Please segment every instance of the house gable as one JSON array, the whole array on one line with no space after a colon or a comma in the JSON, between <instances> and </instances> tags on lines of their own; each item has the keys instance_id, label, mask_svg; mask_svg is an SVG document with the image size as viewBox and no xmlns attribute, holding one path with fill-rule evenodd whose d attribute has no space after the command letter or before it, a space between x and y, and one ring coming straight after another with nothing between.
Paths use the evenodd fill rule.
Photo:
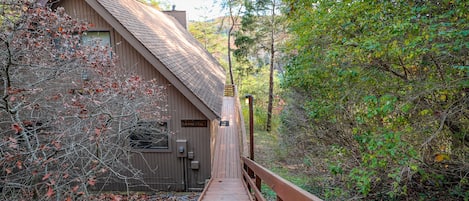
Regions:
<instances>
[{"instance_id":1,"label":"house gable","mask_svg":"<svg viewBox=\"0 0 469 201\"><path fill-rule=\"evenodd\" d=\"M85 0L89 5L146 59L176 88L195 106L209 119L213 120L220 117L225 77L224 71L215 59L174 19L141 3L131 0Z\"/></svg>"},{"instance_id":2,"label":"house gable","mask_svg":"<svg viewBox=\"0 0 469 201\"><path fill-rule=\"evenodd\" d=\"M210 178L214 136L218 128L218 122L215 113L207 105L191 88L185 85L180 79L188 79L178 77L157 57L134 35L101 6L98 1L94 1L97 8L101 7L101 11L94 8L85 0L62 0L57 6L63 6L67 13L74 17L87 21L93 24L89 31L109 31L113 48L118 56L118 70L122 70L126 73L134 73L145 79L156 79L159 84L167 86L168 114L171 118L167 121L171 132L169 139L170 148L165 150L146 150L138 149L139 153L134 155L129 162L143 173L143 180L153 189L177 191L202 188L205 179ZM177 140L187 140L187 151L192 152L194 156L191 160L199 162L200 168L196 170L188 168L191 161L182 159L177 157ZM117 180L106 184L105 189L112 190L119 190L126 189L125 183ZM198 127L183 125L186 121L198 121L208 123ZM135 183L133 190L146 191L151 189ZM198 56L191 54L191 58L196 60ZM187 171L182 171L185 166ZM158 171L154 170L157 166ZM216 96L215 92L212 96Z\"/></svg>"}]
</instances>

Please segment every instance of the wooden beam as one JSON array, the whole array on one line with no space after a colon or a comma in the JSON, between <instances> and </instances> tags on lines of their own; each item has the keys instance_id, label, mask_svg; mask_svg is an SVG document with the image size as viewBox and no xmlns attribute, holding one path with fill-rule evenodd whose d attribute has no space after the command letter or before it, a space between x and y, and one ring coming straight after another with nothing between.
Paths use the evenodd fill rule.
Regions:
<instances>
[{"instance_id":1,"label":"wooden beam","mask_svg":"<svg viewBox=\"0 0 469 201\"><path fill-rule=\"evenodd\" d=\"M250 177L248 173L244 170L243 171L243 175L245 179L248 183L248 188L249 186L251 190L254 191L254 195L257 201L266 201L266 200L263 196L260 190L256 188L256 185L254 181Z\"/></svg>"},{"instance_id":2,"label":"wooden beam","mask_svg":"<svg viewBox=\"0 0 469 201\"><path fill-rule=\"evenodd\" d=\"M263 167L255 162L245 157L242 157L243 163L249 167L254 173L256 177L260 177L264 183L268 185L272 190L276 192L278 199L283 200L308 201L321 201L323 200L304 190L300 188L294 184L286 180L267 169Z\"/></svg>"}]
</instances>

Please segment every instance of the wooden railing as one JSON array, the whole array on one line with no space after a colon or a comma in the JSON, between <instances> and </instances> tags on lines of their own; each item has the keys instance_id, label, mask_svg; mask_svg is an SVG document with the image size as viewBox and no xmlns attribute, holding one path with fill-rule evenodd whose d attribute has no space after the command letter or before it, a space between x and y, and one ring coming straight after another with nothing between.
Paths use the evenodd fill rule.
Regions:
<instances>
[{"instance_id":1,"label":"wooden railing","mask_svg":"<svg viewBox=\"0 0 469 201\"><path fill-rule=\"evenodd\" d=\"M246 157L242 157L243 167L244 165L243 173L243 177L246 182L248 187L253 193L256 199L260 201L266 201L261 192L261 187L263 181L266 184L276 193L278 201L287 201L291 200L298 201L322 201L321 199L302 189L290 182L284 179L253 161Z\"/></svg>"},{"instance_id":2,"label":"wooden railing","mask_svg":"<svg viewBox=\"0 0 469 201\"><path fill-rule=\"evenodd\" d=\"M243 157L243 156L247 156L249 155L248 150L248 145L246 132L245 125L245 121L243 115L243 113L239 97L239 93L236 85L231 85L233 86L235 101L235 106L237 110L235 113L235 117L238 124L237 123L239 134L240 156Z\"/></svg>"},{"instance_id":3,"label":"wooden railing","mask_svg":"<svg viewBox=\"0 0 469 201\"><path fill-rule=\"evenodd\" d=\"M225 85L225 96L232 96L236 98L236 109L239 110L235 112L236 119L240 134L240 153L242 161L243 173L243 178L247 186L251 191L253 193L256 200L262 201L266 200L261 193L261 184L263 182L275 192L277 196L277 200L281 201L285 200L286 201L292 200L293 201L322 201L321 199L302 189L290 182L284 179L253 161L246 157L249 155L248 144L245 126L238 91L236 85Z\"/></svg>"}]
</instances>

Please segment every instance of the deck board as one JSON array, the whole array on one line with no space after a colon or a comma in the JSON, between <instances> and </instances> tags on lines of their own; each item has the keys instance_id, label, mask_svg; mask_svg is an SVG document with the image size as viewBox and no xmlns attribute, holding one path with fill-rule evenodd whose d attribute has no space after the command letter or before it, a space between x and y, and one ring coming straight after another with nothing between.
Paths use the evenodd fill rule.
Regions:
<instances>
[{"instance_id":1,"label":"deck board","mask_svg":"<svg viewBox=\"0 0 469 201\"><path fill-rule=\"evenodd\" d=\"M221 121L229 121L229 126L221 126L219 127L216 139L214 159L212 169L212 179L205 191L200 200L207 201L216 201L220 200L227 201L234 200L238 201L251 200L246 187L242 180L241 171L241 166L239 144L239 140L237 124L234 112L237 111L234 97L224 97L223 102L222 117Z\"/></svg>"}]
</instances>

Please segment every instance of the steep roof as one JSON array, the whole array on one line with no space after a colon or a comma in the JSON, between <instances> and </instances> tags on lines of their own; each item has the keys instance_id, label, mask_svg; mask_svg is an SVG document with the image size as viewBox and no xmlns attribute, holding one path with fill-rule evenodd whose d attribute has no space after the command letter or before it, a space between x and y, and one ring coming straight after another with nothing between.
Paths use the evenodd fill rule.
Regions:
<instances>
[{"instance_id":1,"label":"steep roof","mask_svg":"<svg viewBox=\"0 0 469 201\"><path fill-rule=\"evenodd\" d=\"M92 7L133 46L139 46L145 48L136 48L144 57L150 61L156 59L164 65L166 69L154 65L169 81L174 86L209 118L214 119L220 117L225 79L225 74L224 70L221 66L184 27L181 26L174 18L135 0L85 0Z\"/></svg>"}]
</instances>

